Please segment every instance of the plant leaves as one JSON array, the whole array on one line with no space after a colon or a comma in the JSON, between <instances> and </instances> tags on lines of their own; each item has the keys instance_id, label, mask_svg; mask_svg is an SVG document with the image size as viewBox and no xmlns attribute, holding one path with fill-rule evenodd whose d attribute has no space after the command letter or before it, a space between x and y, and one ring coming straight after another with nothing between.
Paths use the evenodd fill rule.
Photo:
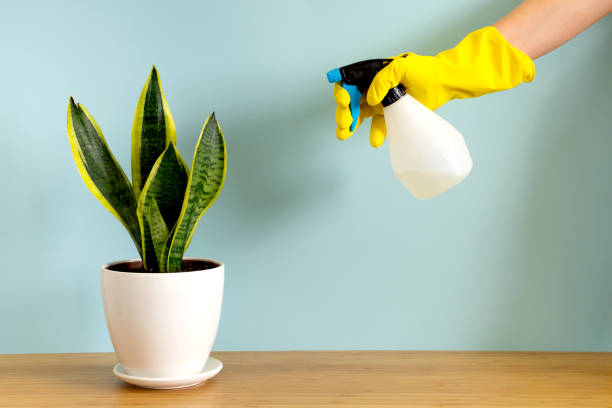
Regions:
<instances>
[{"instance_id":1,"label":"plant leaves","mask_svg":"<svg viewBox=\"0 0 612 408\"><path fill-rule=\"evenodd\" d=\"M71 97L68 104L67 117L67 126L68 136L73 156L80 174L88 188L93 194L127 229L139 252L142 257L141 231L139 227L136 202L132 188L129 181L107 145L102 132L98 125L83 105L75 103L74 99Z\"/></svg>"},{"instance_id":2,"label":"plant leaves","mask_svg":"<svg viewBox=\"0 0 612 408\"><path fill-rule=\"evenodd\" d=\"M135 195L137 199L149 176L150 171L161 154L171 142L176 143L176 128L165 97L157 69L153 66L139 98L132 129L132 179Z\"/></svg>"},{"instance_id":3,"label":"plant leaves","mask_svg":"<svg viewBox=\"0 0 612 408\"><path fill-rule=\"evenodd\" d=\"M161 256L160 258L164 260L165 261L163 264L165 269L161 272L170 272L168 268L168 260L170 247L172 239L176 230L176 223L170 231L162 249Z\"/></svg>"},{"instance_id":4,"label":"plant leaves","mask_svg":"<svg viewBox=\"0 0 612 408\"><path fill-rule=\"evenodd\" d=\"M168 272L180 271L182 264L182 257L191 240L199 220L216 199L221 191L226 176L226 148L222 132L213 113L207 120L204 125L195 150L185 194L179 218L176 225L176 229L171 239L168 260Z\"/></svg>"},{"instance_id":5,"label":"plant leaves","mask_svg":"<svg viewBox=\"0 0 612 408\"><path fill-rule=\"evenodd\" d=\"M176 142L176 128L165 97L157 69L153 66L141 93L135 114L132 131L132 172L133 188L137 200L155 162L170 143ZM154 250L153 240L150 234L150 230L146 218L140 217L142 239L143 245L143 265L146 270L158 270L159 268Z\"/></svg>"},{"instance_id":6,"label":"plant leaves","mask_svg":"<svg viewBox=\"0 0 612 408\"><path fill-rule=\"evenodd\" d=\"M168 236L163 237L162 241L157 241L158 237L153 236L159 228L157 225L146 225L149 221L146 216L147 212L152 211L148 207L152 206L154 201L167 229L175 225L180 214L188 180L188 173L186 165L177 150L175 144L171 142L155 163L140 195L137 212L141 225L143 236L150 231L152 240L153 249L147 241L143 249L145 256L150 257L153 250L164 245ZM164 272L167 268L167 258L160 258L161 251L155 250L157 261L155 266ZM153 263L147 263L147 269L153 269Z\"/></svg>"},{"instance_id":7,"label":"plant leaves","mask_svg":"<svg viewBox=\"0 0 612 408\"><path fill-rule=\"evenodd\" d=\"M162 262L165 243L168 237L169 232L166 224L160 212L160 210L155 199L151 198L144 207L144 216L150 229L150 234L161 273L167 271L167 262Z\"/></svg>"},{"instance_id":8,"label":"plant leaves","mask_svg":"<svg viewBox=\"0 0 612 408\"><path fill-rule=\"evenodd\" d=\"M152 272L160 270L155 250L153 239L151 235L151 229L148 220L144 216L139 214L138 218L140 226L140 230L142 239L142 248L143 254L142 258L143 264L143 269L148 272Z\"/></svg>"}]
</instances>

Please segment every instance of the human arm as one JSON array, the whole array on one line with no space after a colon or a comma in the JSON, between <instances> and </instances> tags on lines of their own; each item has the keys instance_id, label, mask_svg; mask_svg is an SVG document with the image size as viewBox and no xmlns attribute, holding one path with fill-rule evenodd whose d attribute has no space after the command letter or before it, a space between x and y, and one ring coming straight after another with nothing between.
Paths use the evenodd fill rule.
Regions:
<instances>
[{"instance_id":1,"label":"human arm","mask_svg":"<svg viewBox=\"0 0 612 408\"><path fill-rule=\"evenodd\" d=\"M557 48L577 35L612 11L612 0L526 0L493 25L513 46L523 51L532 59L538 58Z\"/></svg>"}]
</instances>

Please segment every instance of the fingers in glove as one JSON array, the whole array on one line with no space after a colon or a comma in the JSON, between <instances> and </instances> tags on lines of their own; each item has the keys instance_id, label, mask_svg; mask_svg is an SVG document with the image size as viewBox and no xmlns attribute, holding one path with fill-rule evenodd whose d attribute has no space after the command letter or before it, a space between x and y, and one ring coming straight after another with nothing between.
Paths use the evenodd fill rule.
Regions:
<instances>
[{"instance_id":1,"label":"fingers in glove","mask_svg":"<svg viewBox=\"0 0 612 408\"><path fill-rule=\"evenodd\" d=\"M349 108L338 105L336 108L336 119L337 127L341 129L348 129L352 122L352 115Z\"/></svg>"},{"instance_id":2,"label":"fingers in glove","mask_svg":"<svg viewBox=\"0 0 612 408\"><path fill-rule=\"evenodd\" d=\"M381 114L376 114L372 117L372 121L370 131L370 143L372 147L377 148L381 146L384 142L386 134L386 125L384 120L384 116Z\"/></svg>"},{"instance_id":3,"label":"fingers in glove","mask_svg":"<svg viewBox=\"0 0 612 408\"><path fill-rule=\"evenodd\" d=\"M345 140L347 139L354 134L354 133L360 126L363 122L366 117L360 116L358 120L354 130L351 132L349 127L343 128L338 127L336 131L336 134L339 140Z\"/></svg>"},{"instance_id":4,"label":"fingers in glove","mask_svg":"<svg viewBox=\"0 0 612 408\"><path fill-rule=\"evenodd\" d=\"M336 110L336 119L337 127L336 134L339 140L346 140L356 131L364 120L372 115L375 110L365 102L361 103L360 115L355 128L351 133L350 126L352 123L352 115L348 106L341 106L337 99L338 104ZM342 91L346 92L343 88Z\"/></svg>"},{"instance_id":5,"label":"fingers in glove","mask_svg":"<svg viewBox=\"0 0 612 408\"><path fill-rule=\"evenodd\" d=\"M337 127L336 131L336 135L338 139L343 140L345 140L349 138L354 132L352 132L348 129L350 128L341 128Z\"/></svg>"},{"instance_id":6,"label":"fingers in glove","mask_svg":"<svg viewBox=\"0 0 612 408\"><path fill-rule=\"evenodd\" d=\"M334 88L334 98L338 106L347 107L349 106L350 100L350 96L348 92L339 84L341 83L335 83Z\"/></svg>"},{"instance_id":7,"label":"fingers in glove","mask_svg":"<svg viewBox=\"0 0 612 408\"><path fill-rule=\"evenodd\" d=\"M401 64L396 60L390 63L375 76L367 92L367 101L369 105L374 106L380 104L382 100L390 89L396 86L400 83L401 75Z\"/></svg>"},{"instance_id":8,"label":"fingers in glove","mask_svg":"<svg viewBox=\"0 0 612 408\"><path fill-rule=\"evenodd\" d=\"M336 134L339 139L344 140L351 136L352 132L350 132L349 128L352 122L352 117L349 106L350 96L346 90L337 82L334 86L334 99L337 103L336 112L336 119L337 127Z\"/></svg>"}]
</instances>

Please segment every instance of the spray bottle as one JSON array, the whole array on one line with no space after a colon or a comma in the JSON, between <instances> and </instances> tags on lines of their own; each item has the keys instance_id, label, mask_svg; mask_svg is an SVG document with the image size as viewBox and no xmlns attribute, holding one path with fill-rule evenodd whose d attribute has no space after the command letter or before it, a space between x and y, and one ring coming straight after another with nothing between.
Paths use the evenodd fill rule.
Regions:
<instances>
[{"instance_id":1,"label":"spray bottle","mask_svg":"<svg viewBox=\"0 0 612 408\"><path fill-rule=\"evenodd\" d=\"M387 132L392 166L396 176L417 199L427 199L446 191L466 178L472 169L473 163L462 135L448 122L430 110L406 92L404 86L400 84L389 90L382 103ZM341 82L343 87L350 95L350 109L353 120L349 130L354 131L359 116L361 97L368 89L375 75L391 61L391 59L370 59L334 69L326 73L329 83Z\"/></svg>"}]
</instances>

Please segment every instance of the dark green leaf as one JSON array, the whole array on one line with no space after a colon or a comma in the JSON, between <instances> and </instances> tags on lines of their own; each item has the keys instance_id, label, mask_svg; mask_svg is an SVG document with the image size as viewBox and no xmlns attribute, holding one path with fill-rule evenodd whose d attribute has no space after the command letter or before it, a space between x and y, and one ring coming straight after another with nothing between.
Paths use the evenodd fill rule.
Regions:
<instances>
[{"instance_id":1,"label":"dark green leaf","mask_svg":"<svg viewBox=\"0 0 612 408\"><path fill-rule=\"evenodd\" d=\"M168 267L169 272L180 271L182 264L182 257L191 240L199 220L215 200L220 192L224 182L226 170L226 150L222 132L213 113L207 120L203 128L196 147L181 212L170 245Z\"/></svg>"},{"instance_id":2,"label":"dark green leaf","mask_svg":"<svg viewBox=\"0 0 612 408\"><path fill-rule=\"evenodd\" d=\"M144 216L150 229L150 233L156 256L160 268L160 272L167 272L167 263L163 261L163 256L165 243L168 237L169 232L166 224L160 212L159 208L155 199L153 198L147 200L144 206Z\"/></svg>"},{"instance_id":3,"label":"dark green leaf","mask_svg":"<svg viewBox=\"0 0 612 408\"><path fill-rule=\"evenodd\" d=\"M119 219L129 232L141 256L142 256L141 234L136 211L137 207L133 191L129 181L108 147L100 128L84 106L76 103L71 97L68 106L68 114L67 121L68 135L73 155L79 171L88 188L109 211Z\"/></svg>"},{"instance_id":4,"label":"dark green leaf","mask_svg":"<svg viewBox=\"0 0 612 408\"><path fill-rule=\"evenodd\" d=\"M158 159L152 168L149 178L142 191L138 204L138 216L143 226L147 223L145 215L154 201L167 229L175 225L180 213L188 180L187 169L174 144L170 143L166 149ZM147 225L146 227L150 230L154 248L163 246L167 237L163 237L163 242L157 242L155 237L157 226ZM166 270L167 259L159 259L160 251L155 251L157 256L159 270ZM149 256L150 247L145 243L144 251Z\"/></svg>"},{"instance_id":5,"label":"dark green leaf","mask_svg":"<svg viewBox=\"0 0 612 408\"><path fill-rule=\"evenodd\" d=\"M137 106L132 129L132 180L135 193L137 198L145 183L154 164L170 142L176 143L176 128L163 92L158 72L155 67L153 67L143 89Z\"/></svg>"}]
</instances>

